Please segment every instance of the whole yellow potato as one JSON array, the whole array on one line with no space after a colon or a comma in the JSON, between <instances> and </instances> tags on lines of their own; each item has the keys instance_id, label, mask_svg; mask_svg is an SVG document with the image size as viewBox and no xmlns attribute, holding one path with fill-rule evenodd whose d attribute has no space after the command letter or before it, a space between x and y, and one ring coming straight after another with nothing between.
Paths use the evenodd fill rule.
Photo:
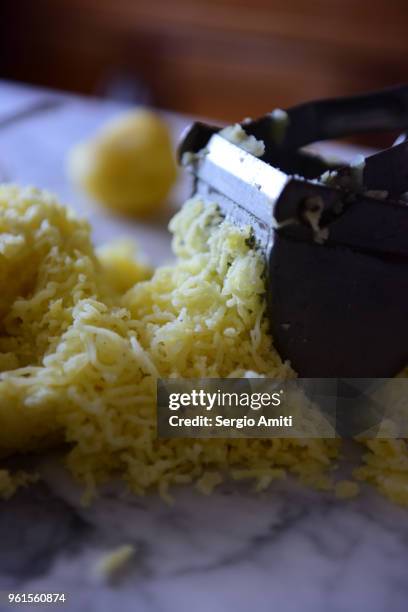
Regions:
<instances>
[{"instance_id":1,"label":"whole yellow potato","mask_svg":"<svg viewBox=\"0 0 408 612\"><path fill-rule=\"evenodd\" d=\"M138 109L123 115L105 125L95 137L76 146L70 153L68 159L68 171L73 181L78 185L91 197L117 212L135 216L143 216L154 212L164 201L176 178L176 167L170 134L166 123L154 112L144 109Z\"/></svg>"}]
</instances>

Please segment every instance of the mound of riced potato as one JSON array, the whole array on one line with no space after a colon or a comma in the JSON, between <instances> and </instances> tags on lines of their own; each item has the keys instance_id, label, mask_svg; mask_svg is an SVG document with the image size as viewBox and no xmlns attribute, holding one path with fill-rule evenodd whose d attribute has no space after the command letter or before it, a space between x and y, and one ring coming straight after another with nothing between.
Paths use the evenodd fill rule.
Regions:
<instances>
[{"instance_id":1,"label":"mound of riced potato","mask_svg":"<svg viewBox=\"0 0 408 612\"><path fill-rule=\"evenodd\" d=\"M0 333L0 455L48 447L62 441L67 441L66 462L71 473L85 485L88 500L98 484L115 475L123 479L134 493L142 494L154 488L168 499L171 484L194 483L203 493L210 493L225 477L254 479L259 490L267 487L273 480L291 472L312 486L327 490L333 487L329 472L340 450L339 440L310 439L160 440L156 438L156 381L158 377L227 377L264 376L284 379L296 375L274 350L264 317L264 264L261 255L251 246L250 229L239 229L222 220L216 204L190 199L170 223L177 262L157 269L151 277L145 265L132 260L130 249L112 246L97 257L90 240L90 228L45 192L5 185L0 186ZM408 470L405 441L399 449L405 464L396 462L394 446L383 443L380 450L368 444L367 449L374 461L360 477L372 481L397 502L408 503ZM13 483L11 475L5 470L0 471L0 494L9 495L22 481ZM394 495L391 489L378 481L379 475L384 479L402 478L404 494Z\"/></svg>"}]
</instances>

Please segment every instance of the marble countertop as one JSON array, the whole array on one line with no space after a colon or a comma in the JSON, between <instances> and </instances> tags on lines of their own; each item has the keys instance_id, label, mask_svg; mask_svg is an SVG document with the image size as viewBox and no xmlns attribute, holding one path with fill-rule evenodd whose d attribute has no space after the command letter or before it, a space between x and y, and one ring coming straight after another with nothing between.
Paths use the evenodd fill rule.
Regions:
<instances>
[{"instance_id":1,"label":"marble countertop","mask_svg":"<svg viewBox=\"0 0 408 612\"><path fill-rule=\"evenodd\" d=\"M43 483L19 493L9 502L0 505L0 591L43 592L65 592L68 600L60 609L78 612L109 612L117 607L122 611L171 612L178 610L212 611L305 612L402 612L406 610L408 594L407 566L408 554L408 524L406 511L391 505L367 488L360 497L346 502L301 487L290 479L276 484L267 493L255 494L245 485L228 485L208 498L188 488L177 490L173 506L169 506L156 496L137 498L112 486L102 492L100 498L89 507L81 507L79 491L53 459L42 466ZM124 544L135 546L135 554L113 582L98 579L94 570L102 556Z\"/></svg>"},{"instance_id":2,"label":"marble countertop","mask_svg":"<svg viewBox=\"0 0 408 612\"><path fill-rule=\"evenodd\" d=\"M355 500L343 501L304 488L290 479L274 484L267 493L254 494L247 485L227 485L208 498L189 488L177 490L172 507L153 495L141 498L129 495L117 485L108 486L90 507L81 506L79 491L54 457L40 461L41 483L21 491L8 502L0 502L0 611L12 609L4 600L5 592L65 592L68 601L60 609L78 612L130 611L155 612L191 611L278 612L406 612L408 604L408 512L390 504L368 487ZM164 217L153 224L129 224L94 208L73 190L63 174L63 160L67 149L119 109L119 105L39 91L5 83L0 85L0 174L5 179L47 187L91 220L97 244L118 235L134 235L155 264L171 256ZM94 569L101 557L124 544L134 545L134 555L114 582L96 577ZM176 138L188 120L167 115ZM13 609L49 609L54 606L19 605ZM180 186L173 198L175 208L186 186Z\"/></svg>"}]
</instances>

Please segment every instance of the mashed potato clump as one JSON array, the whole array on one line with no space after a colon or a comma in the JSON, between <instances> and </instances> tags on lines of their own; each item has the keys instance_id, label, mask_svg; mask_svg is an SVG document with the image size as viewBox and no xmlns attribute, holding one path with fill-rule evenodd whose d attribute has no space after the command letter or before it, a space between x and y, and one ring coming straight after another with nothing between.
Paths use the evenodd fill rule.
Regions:
<instances>
[{"instance_id":1,"label":"mashed potato clump","mask_svg":"<svg viewBox=\"0 0 408 612\"><path fill-rule=\"evenodd\" d=\"M170 485L196 482L199 488L208 490L219 484L223 475L255 479L260 489L289 471L308 483L323 489L331 487L327 472L339 449L337 440L242 439L158 440L156 436L155 394L157 377L226 377L259 376L286 378L295 376L288 364L283 363L272 345L264 317L263 257L250 246L250 228L242 230L223 221L215 203L204 203L198 199L189 200L170 223L177 263L157 269L148 281L143 266L138 280L135 266L130 266L133 286L129 290L123 279L123 253L100 262L92 247L88 225L60 206L50 194L35 190L0 186L0 279L3 290L0 299L0 454L43 447L61 440L68 441L67 464L72 473L85 484L90 495L97 484L117 474L139 495L154 487L166 497ZM121 283L113 282L115 265L121 270ZM4 476L9 493L11 482Z\"/></svg>"}]
</instances>

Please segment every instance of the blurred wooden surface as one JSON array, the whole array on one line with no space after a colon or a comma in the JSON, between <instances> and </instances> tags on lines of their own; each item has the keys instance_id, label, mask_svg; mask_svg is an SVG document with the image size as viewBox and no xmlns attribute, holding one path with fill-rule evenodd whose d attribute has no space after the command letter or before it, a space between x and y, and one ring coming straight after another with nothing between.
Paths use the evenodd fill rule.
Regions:
<instances>
[{"instance_id":1,"label":"blurred wooden surface","mask_svg":"<svg viewBox=\"0 0 408 612\"><path fill-rule=\"evenodd\" d=\"M313 97L346 94L388 85L407 80L408 30L408 0L293 0L154 0L2 0L0 25L1 43L0 76L86 93L99 92L113 76L123 76L136 84L139 93L160 107L227 120L259 115L276 106L285 106Z\"/></svg>"}]
</instances>

